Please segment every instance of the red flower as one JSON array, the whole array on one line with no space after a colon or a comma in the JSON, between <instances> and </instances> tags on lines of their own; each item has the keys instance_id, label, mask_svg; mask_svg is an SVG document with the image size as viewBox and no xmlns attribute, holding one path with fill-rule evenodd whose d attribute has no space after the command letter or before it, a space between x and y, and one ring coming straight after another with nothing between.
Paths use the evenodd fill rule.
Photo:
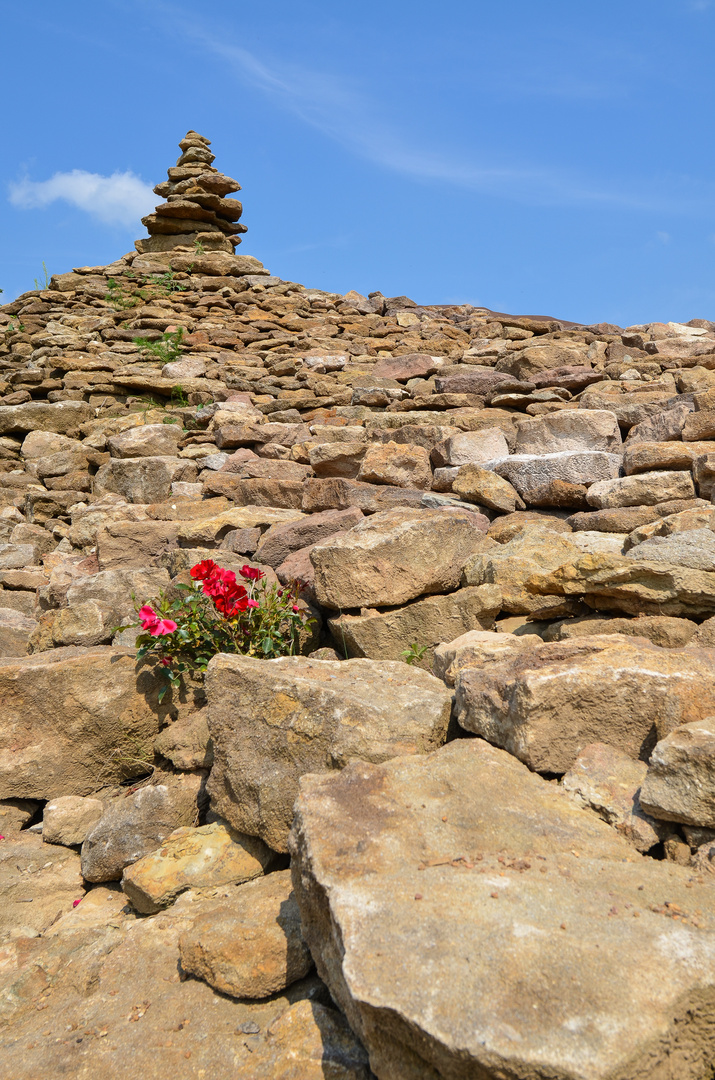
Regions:
<instances>
[{"instance_id":1,"label":"red flower","mask_svg":"<svg viewBox=\"0 0 715 1080\"><path fill-rule=\"evenodd\" d=\"M260 605L258 601L251 599L249 599L247 605L250 608L259 608Z\"/></svg>"},{"instance_id":2,"label":"red flower","mask_svg":"<svg viewBox=\"0 0 715 1080\"><path fill-rule=\"evenodd\" d=\"M204 580L210 576L214 571L215 569L219 569L212 559L208 559L200 562L190 569L190 575L196 580Z\"/></svg>"},{"instance_id":3,"label":"red flower","mask_svg":"<svg viewBox=\"0 0 715 1080\"><path fill-rule=\"evenodd\" d=\"M79 899L74 900L72 904L73 908L76 908L81 902L81 898Z\"/></svg>"},{"instance_id":4,"label":"red flower","mask_svg":"<svg viewBox=\"0 0 715 1080\"><path fill-rule=\"evenodd\" d=\"M252 567L247 564L245 564L239 571L240 575L245 579L255 581L262 579L265 575L265 573L257 568Z\"/></svg>"}]
</instances>

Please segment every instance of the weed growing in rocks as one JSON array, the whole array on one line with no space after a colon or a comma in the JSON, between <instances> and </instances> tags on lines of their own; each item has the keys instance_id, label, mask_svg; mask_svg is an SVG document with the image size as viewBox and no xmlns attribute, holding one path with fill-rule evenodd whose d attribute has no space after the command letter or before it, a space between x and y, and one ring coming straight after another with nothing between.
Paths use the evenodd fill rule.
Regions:
<instances>
[{"instance_id":1,"label":"weed growing in rocks","mask_svg":"<svg viewBox=\"0 0 715 1080\"><path fill-rule=\"evenodd\" d=\"M171 332L165 332L160 340L150 342L141 337L134 338L133 343L139 347L141 352L148 357L154 358L164 364L174 361L181 355L183 347L182 343L184 334L183 327Z\"/></svg>"},{"instance_id":2,"label":"weed growing in rocks","mask_svg":"<svg viewBox=\"0 0 715 1080\"><path fill-rule=\"evenodd\" d=\"M196 564L191 570L192 584L177 584L173 587L184 593L180 598L171 600L162 593L159 598L138 608L138 623L144 632L137 637L137 659L155 658L164 670L168 681L159 694L160 701L170 686L178 688L183 675L195 676L204 671L211 658L219 652L236 653L266 659L295 654L298 644L300 631L314 621L299 598L300 583L296 582L290 587L266 583L264 572L244 564L239 572L240 582L234 572L221 567L209 559ZM118 632L129 627L116 628Z\"/></svg>"},{"instance_id":3,"label":"weed growing in rocks","mask_svg":"<svg viewBox=\"0 0 715 1080\"><path fill-rule=\"evenodd\" d=\"M408 648L402 651L400 655L403 657L406 664L412 665L421 661L428 648L428 645L421 645L416 642L412 642Z\"/></svg>"}]
</instances>

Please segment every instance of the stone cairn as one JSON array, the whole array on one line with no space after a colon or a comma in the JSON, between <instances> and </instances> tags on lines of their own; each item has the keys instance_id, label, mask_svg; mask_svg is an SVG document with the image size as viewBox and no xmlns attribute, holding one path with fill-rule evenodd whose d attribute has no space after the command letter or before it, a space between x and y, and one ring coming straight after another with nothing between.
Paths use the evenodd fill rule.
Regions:
<instances>
[{"instance_id":1,"label":"stone cairn","mask_svg":"<svg viewBox=\"0 0 715 1080\"><path fill-rule=\"evenodd\" d=\"M141 218L149 233L149 238L137 240L135 246L140 254L169 251L179 248L196 249L198 244L206 251L224 251L230 254L241 241L240 234L247 231L245 226L238 223L242 213L242 204L239 200L226 198L229 193L241 190L240 186L234 179L219 172L212 164L215 159L209 148L210 140L190 129L179 144L182 153L175 166L168 169L168 179L154 187L155 194L165 197L167 201L157 206L153 213Z\"/></svg>"}]
</instances>

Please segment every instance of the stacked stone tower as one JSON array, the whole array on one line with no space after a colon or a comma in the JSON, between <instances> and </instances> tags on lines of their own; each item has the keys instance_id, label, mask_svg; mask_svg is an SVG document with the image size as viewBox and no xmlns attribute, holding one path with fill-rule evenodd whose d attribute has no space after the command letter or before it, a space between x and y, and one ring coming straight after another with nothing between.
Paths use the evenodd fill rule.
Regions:
<instances>
[{"instance_id":1,"label":"stacked stone tower","mask_svg":"<svg viewBox=\"0 0 715 1080\"><path fill-rule=\"evenodd\" d=\"M141 219L150 234L148 238L137 240L135 246L140 253L170 251L179 248L197 249L197 242L205 251L223 251L231 253L241 241L240 234L247 231L245 226L238 223L242 213L242 204L238 200L226 198L229 193L241 190L239 184L213 167L214 156L209 149L210 141L191 129L179 144L182 153L175 166L168 169L168 179L154 187L155 193L166 198L166 202L157 206L154 212Z\"/></svg>"}]
</instances>

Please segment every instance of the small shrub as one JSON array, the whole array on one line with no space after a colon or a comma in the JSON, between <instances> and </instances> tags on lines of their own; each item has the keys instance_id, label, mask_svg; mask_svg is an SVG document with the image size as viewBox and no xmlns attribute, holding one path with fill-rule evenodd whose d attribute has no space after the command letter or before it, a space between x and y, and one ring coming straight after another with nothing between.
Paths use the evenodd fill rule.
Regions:
<instances>
[{"instance_id":1,"label":"small shrub","mask_svg":"<svg viewBox=\"0 0 715 1080\"><path fill-rule=\"evenodd\" d=\"M266 659L295 654L298 644L300 631L314 621L299 602L299 582L289 587L266 583L264 572L246 565L240 569L240 582L235 573L219 566L211 560L203 560L191 569L192 585L174 585L184 594L171 602L164 594L137 609L138 621L132 625L145 631L137 637L137 659L155 658L169 680L158 695L161 701L169 686L178 688L183 675L195 676L204 671L211 658L219 652L237 653ZM117 632L128 628L118 627Z\"/></svg>"},{"instance_id":2,"label":"small shrub","mask_svg":"<svg viewBox=\"0 0 715 1080\"><path fill-rule=\"evenodd\" d=\"M182 344L184 333L183 327L179 327L176 331L163 333L162 338L156 341L149 341L141 337L134 338L133 343L138 346L143 354L158 359L163 365L176 360L181 354L183 348Z\"/></svg>"},{"instance_id":3,"label":"small shrub","mask_svg":"<svg viewBox=\"0 0 715 1080\"><path fill-rule=\"evenodd\" d=\"M404 658L406 664L411 665L420 662L429 648L429 645L421 645L414 641L406 650L402 651L400 655Z\"/></svg>"}]
</instances>

